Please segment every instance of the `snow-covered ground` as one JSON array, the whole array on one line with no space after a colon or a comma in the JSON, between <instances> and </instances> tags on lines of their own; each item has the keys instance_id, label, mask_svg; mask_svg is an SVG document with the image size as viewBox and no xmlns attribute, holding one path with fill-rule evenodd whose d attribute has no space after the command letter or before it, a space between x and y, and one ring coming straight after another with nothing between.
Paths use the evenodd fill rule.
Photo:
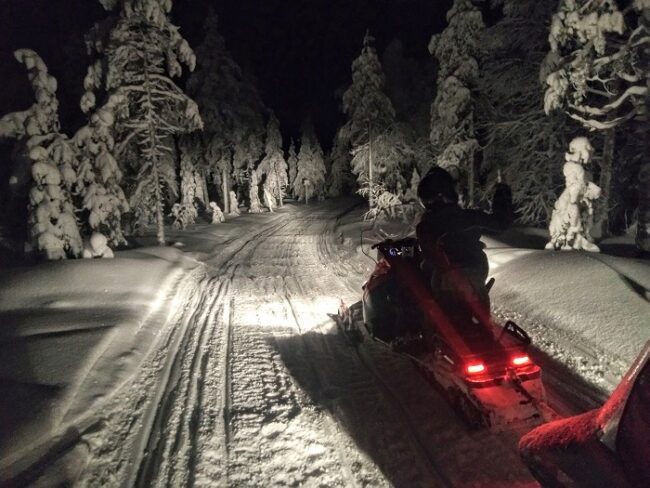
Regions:
<instances>
[{"instance_id":1,"label":"snow-covered ground","mask_svg":"<svg viewBox=\"0 0 650 488\"><path fill-rule=\"evenodd\" d=\"M328 315L336 312L340 298L350 304L359 299L359 287L373 263L360 252L361 210L353 199L309 205L288 205L274 214L244 215L220 225L199 225L170 235L175 247L141 249L118 253L115 260L73 261L10 270L0 273L0 410L3 424L0 457L0 484L9 480L41 487L69 480L85 486L188 486L537 486L515 451L518 433L468 432L441 396L417 374L410 363L375 346L352 347ZM494 277L493 304L500 317L514 317L533 337L550 384L550 398L567 412L577 412L603 398L650 336L649 262L611 256L540 251L544 241L518 231L486 240Z\"/></svg>"},{"instance_id":2,"label":"snow-covered ground","mask_svg":"<svg viewBox=\"0 0 650 488\"><path fill-rule=\"evenodd\" d=\"M187 300L187 285L196 283L204 265L172 248L123 252L117 260L84 260L47 263L34 267L0 272L0 381L2 393L0 397L0 471L3 477L12 474L14 466L18 468L50 451L55 444L69 442L72 430L94 421L103 403L129 379L149 353L156 339L172 321L176 308Z\"/></svg>"},{"instance_id":3,"label":"snow-covered ground","mask_svg":"<svg viewBox=\"0 0 650 488\"><path fill-rule=\"evenodd\" d=\"M486 238L492 274L497 279L492 293L497 315L515 320L528 331L539 351L604 392L611 392L650 337L650 262L644 260L587 252L552 252L541 250L506 247L497 240Z\"/></svg>"}]
</instances>

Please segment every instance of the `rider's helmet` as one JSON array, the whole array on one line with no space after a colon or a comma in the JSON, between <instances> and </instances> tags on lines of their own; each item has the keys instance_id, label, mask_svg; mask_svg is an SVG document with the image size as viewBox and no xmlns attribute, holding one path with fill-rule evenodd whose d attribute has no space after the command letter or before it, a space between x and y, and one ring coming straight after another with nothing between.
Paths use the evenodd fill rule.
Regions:
<instances>
[{"instance_id":1,"label":"rider's helmet","mask_svg":"<svg viewBox=\"0 0 650 488\"><path fill-rule=\"evenodd\" d=\"M428 172L420 182L418 186L417 193L419 199L423 206L428 209L432 209L438 205L446 202L455 204L458 200L458 195L455 190L455 181L449 172L439 167L434 167Z\"/></svg>"}]
</instances>

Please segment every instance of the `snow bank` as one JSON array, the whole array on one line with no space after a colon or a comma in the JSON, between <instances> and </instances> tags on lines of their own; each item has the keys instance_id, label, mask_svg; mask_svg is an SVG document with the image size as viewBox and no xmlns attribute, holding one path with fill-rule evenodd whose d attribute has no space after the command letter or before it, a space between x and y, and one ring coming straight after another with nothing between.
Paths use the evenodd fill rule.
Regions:
<instances>
[{"instance_id":1,"label":"snow bank","mask_svg":"<svg viewBox=\"0 0 650 488\"><path fill-rule=\"evenodd\" d=\"M580 252L559 252L503 248L498 242L487 239L492 249L487 250L491 265L491 275L497 279L492 292L493 302L498 310L520 321L533 337L535 344L552 357L561 361L593 383L598 384L608 391L612 389L638 354L643 345L650 337L650 264L646 261Z\"/></svg>"},{"instance_id":2,"label":"snow bank","mask_svg":"<svg viewBox=\"0 0 650 488\"><path fill-rule=\"evenodd\" d=\"M180 251L169 247L120 252L114 260L83 260L47 263L34 267L0 271L0 410L0 471L9 476L9 467L20 458L30 458L29 451L45 449L49 442L94 410L134 373L156 340L168 317L191 290L191 284L202 271L197 262L183 256Z\"/></svg>"}]
</instances>

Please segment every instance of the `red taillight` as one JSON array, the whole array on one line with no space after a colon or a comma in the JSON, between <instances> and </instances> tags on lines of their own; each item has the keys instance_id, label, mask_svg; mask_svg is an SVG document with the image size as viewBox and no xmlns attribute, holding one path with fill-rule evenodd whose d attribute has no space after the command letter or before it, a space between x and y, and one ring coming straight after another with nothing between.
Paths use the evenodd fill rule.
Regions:
<instances>
[{"instance_id":1,"label":"red taillight","mask_svg":"<svg viewBox=\"0 0 650 488\"><path fill-rule=\"evenodd\" d=\"M512 360L512 364L516 366L520 366L528 364L531 362L530 358L526 355L521 355L523 356L518 356L513 358Z\"/></svg>"},{"instance_id":2,"label":"red taillight","mask_svg":"<svg viewBox=\"0 0 650 488\"><path fill-rule=\"evenodd\" d=\"M478 374L483 372L487 369L483 363L471 363L473 364L468 364L466 367L466 372L469 374Z\"/></svg>"}]
</instances>

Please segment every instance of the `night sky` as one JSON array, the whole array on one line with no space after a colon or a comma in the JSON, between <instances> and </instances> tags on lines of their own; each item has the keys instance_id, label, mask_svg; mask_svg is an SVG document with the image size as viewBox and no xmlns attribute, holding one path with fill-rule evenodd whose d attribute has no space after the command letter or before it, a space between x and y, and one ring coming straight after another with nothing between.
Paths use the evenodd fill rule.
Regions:
<instances>
[{"instance_id":1,"label":"night sky","mask_svg":"<svg viewBox=\"0 0 650 488\"><path fill-rule=\"evenodd\" d=\"M181 27L181 32L194 48L201 41L203 21L209 5L213 6L219 17L219 30L235 60L256 78L264 101L279 117L284 135L298 136L301 121L307 116L313 117L321 141L327 146L341 121L336 94L349 86L351 61L359 54L366 27L372 30L380 56L387 43L396 38L402 40L406 56L432 63L427 47L430 36L444 27L446 13L453 0L243 0L235 1L175 0L172 15L173 22ZM12 50L23 47L33 48L42 56L59 83L59 93L63 126L69 133L83 120L77 104L82 93L82 82L88 63L82 37L96 21L108 15L96 0L0 0L0 70L3 80L3 89L0 93L0 115L28 107L33 101L23 68L13 59Z\"/></svg>"}]
</instances>

